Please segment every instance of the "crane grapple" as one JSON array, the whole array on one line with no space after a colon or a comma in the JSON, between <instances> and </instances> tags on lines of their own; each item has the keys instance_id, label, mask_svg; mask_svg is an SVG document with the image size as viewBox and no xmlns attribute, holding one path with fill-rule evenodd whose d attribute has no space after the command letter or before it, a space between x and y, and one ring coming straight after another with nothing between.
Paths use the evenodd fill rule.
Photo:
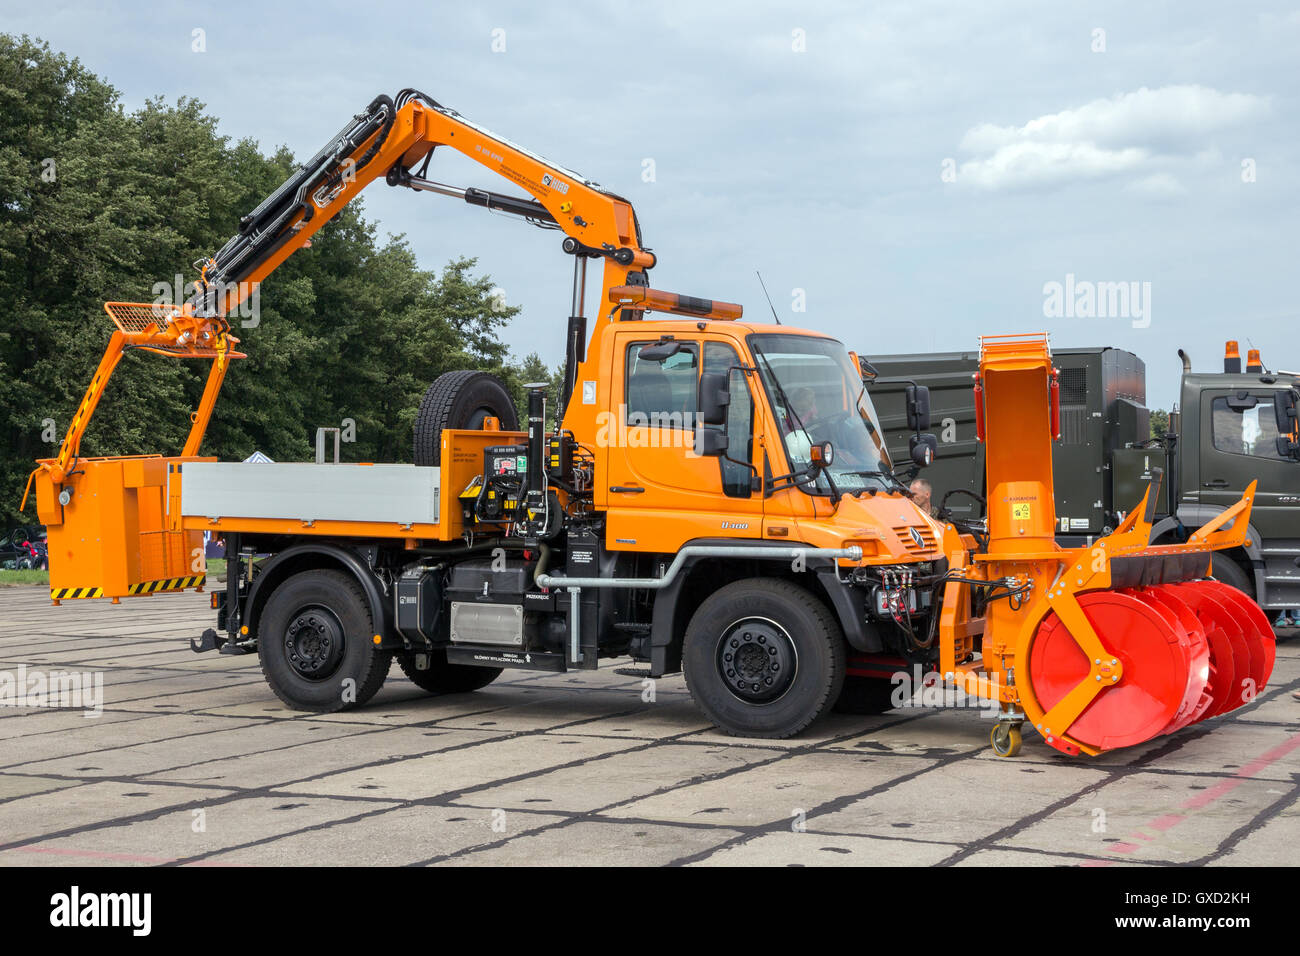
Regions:
<instances>
[{"instance_id":1,"label":"crane grapple","mask_svg":"<svg viewBox=\"0 0 1300 956\"><path fill-rule=\"evenodd\" d=\"M1059 436L1059 393L1046 335L984 337L976 386L980 439L985 443L989 536L986 548L970 557L957 551L951 557L964 579L946 588L940 629L942 673L947 680L1001 704L1001 717L992 734L995 751L1007 755L1019 748L1019 724L1028 719L1049 745L1067 754L1092 754L1141 743L1244 705L1262 690L1271 674L1275 650L1273 630L1262 610L1244 593L1212 579L1213 552L1245 545L1256 485L1250 485L1242 499L1181 544L1149 544L1159 473L1142 500L1113 533L1085 547L1066 549L1056 544L1051 442ZM972 594L986 595L983 619L971 614ZM974 658L970 635L983 627L982 656Z\"/></svg>"}]
</instances>

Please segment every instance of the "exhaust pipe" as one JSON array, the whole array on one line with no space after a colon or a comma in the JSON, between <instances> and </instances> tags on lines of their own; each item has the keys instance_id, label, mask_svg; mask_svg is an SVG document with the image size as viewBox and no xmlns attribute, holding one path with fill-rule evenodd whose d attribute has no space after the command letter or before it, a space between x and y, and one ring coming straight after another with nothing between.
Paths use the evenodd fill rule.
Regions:
<instances>
[{"instance_id":1,"label":"exhaust pipe","mask_svg":"<svg viewBox=\"0 0 1300 956\"><path fill-rule=\"evenodd\" d=\"M1183 374L1187 374L1191 373L1192 369L1191 361L1189 356L1185 351L1180 348L1178 351L1178 355L1182 363Z\"/></svg>"}]
</instances>

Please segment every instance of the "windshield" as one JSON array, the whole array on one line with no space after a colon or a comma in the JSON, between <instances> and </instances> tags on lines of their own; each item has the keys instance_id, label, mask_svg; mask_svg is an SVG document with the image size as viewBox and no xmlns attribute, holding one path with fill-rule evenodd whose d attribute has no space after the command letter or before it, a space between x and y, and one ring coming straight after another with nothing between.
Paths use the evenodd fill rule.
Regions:
<instances>
[{"instance_id":1,"label":"windshield","mask_svg":"<svg viewBox=\"0 0 1300 956\"><path fill-rule=\"evenodd\" d=\"M748 337L756 365L775 415L793 471L802 471L810 464L810 447L829 440L835 450L829 473L840 493L855 493L869 489L888 490L897 486L890 475L892 467L877 416L860 377L842 344L834 340L804 335L766 334ZM829 493L829 486L823 475L815 482L804 485L805 490Z\"/></svg>"}]
</instances>

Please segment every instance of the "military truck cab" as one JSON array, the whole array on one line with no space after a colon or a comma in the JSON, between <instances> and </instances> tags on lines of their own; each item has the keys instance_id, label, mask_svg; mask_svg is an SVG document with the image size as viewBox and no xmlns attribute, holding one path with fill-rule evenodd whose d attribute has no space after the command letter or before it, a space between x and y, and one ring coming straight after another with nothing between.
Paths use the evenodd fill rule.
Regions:
<instances>
[{"instance_id":1,"label":"military truck cab","mask_svg":"<svg viewBox=\"0 0 1300 956\"><path fill-rule=\"evenodd\" d=\"M1252 517L1252 533L1245 549L1229 554L1236 567L1225 567L1216 559L1216 570L1237 587L1250 586L1262 607L1279 609L1300 607L1300 459L1296 449L1295 412L1300 377L1286 373L1269 373L1259 366L1252 370L1229 370L1222 373L1183 373L1177 428L1177 522L1190 532L1232 505L1237 490L1256 479L1260 482ZM1231 369L1234 363L1230 348L1224 365Z\"/></svg>"}]
</instances>

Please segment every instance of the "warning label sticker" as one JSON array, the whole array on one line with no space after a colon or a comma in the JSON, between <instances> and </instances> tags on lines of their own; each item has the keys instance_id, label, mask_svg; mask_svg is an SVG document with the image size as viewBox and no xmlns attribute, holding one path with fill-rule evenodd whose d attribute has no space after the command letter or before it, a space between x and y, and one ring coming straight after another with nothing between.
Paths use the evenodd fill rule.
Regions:
<instances>
[{"instance_id":1,"label":"warning label sticker","mask_svg":"<svg viewBox=\"0 0 1300 956\"><path fill-rule=\"evenodd\" d=\"M1030 503L1016 503L1012 505L1012 514L1013 520L1031 520L1032 510Z\"/></svg>"}]
</instances>

